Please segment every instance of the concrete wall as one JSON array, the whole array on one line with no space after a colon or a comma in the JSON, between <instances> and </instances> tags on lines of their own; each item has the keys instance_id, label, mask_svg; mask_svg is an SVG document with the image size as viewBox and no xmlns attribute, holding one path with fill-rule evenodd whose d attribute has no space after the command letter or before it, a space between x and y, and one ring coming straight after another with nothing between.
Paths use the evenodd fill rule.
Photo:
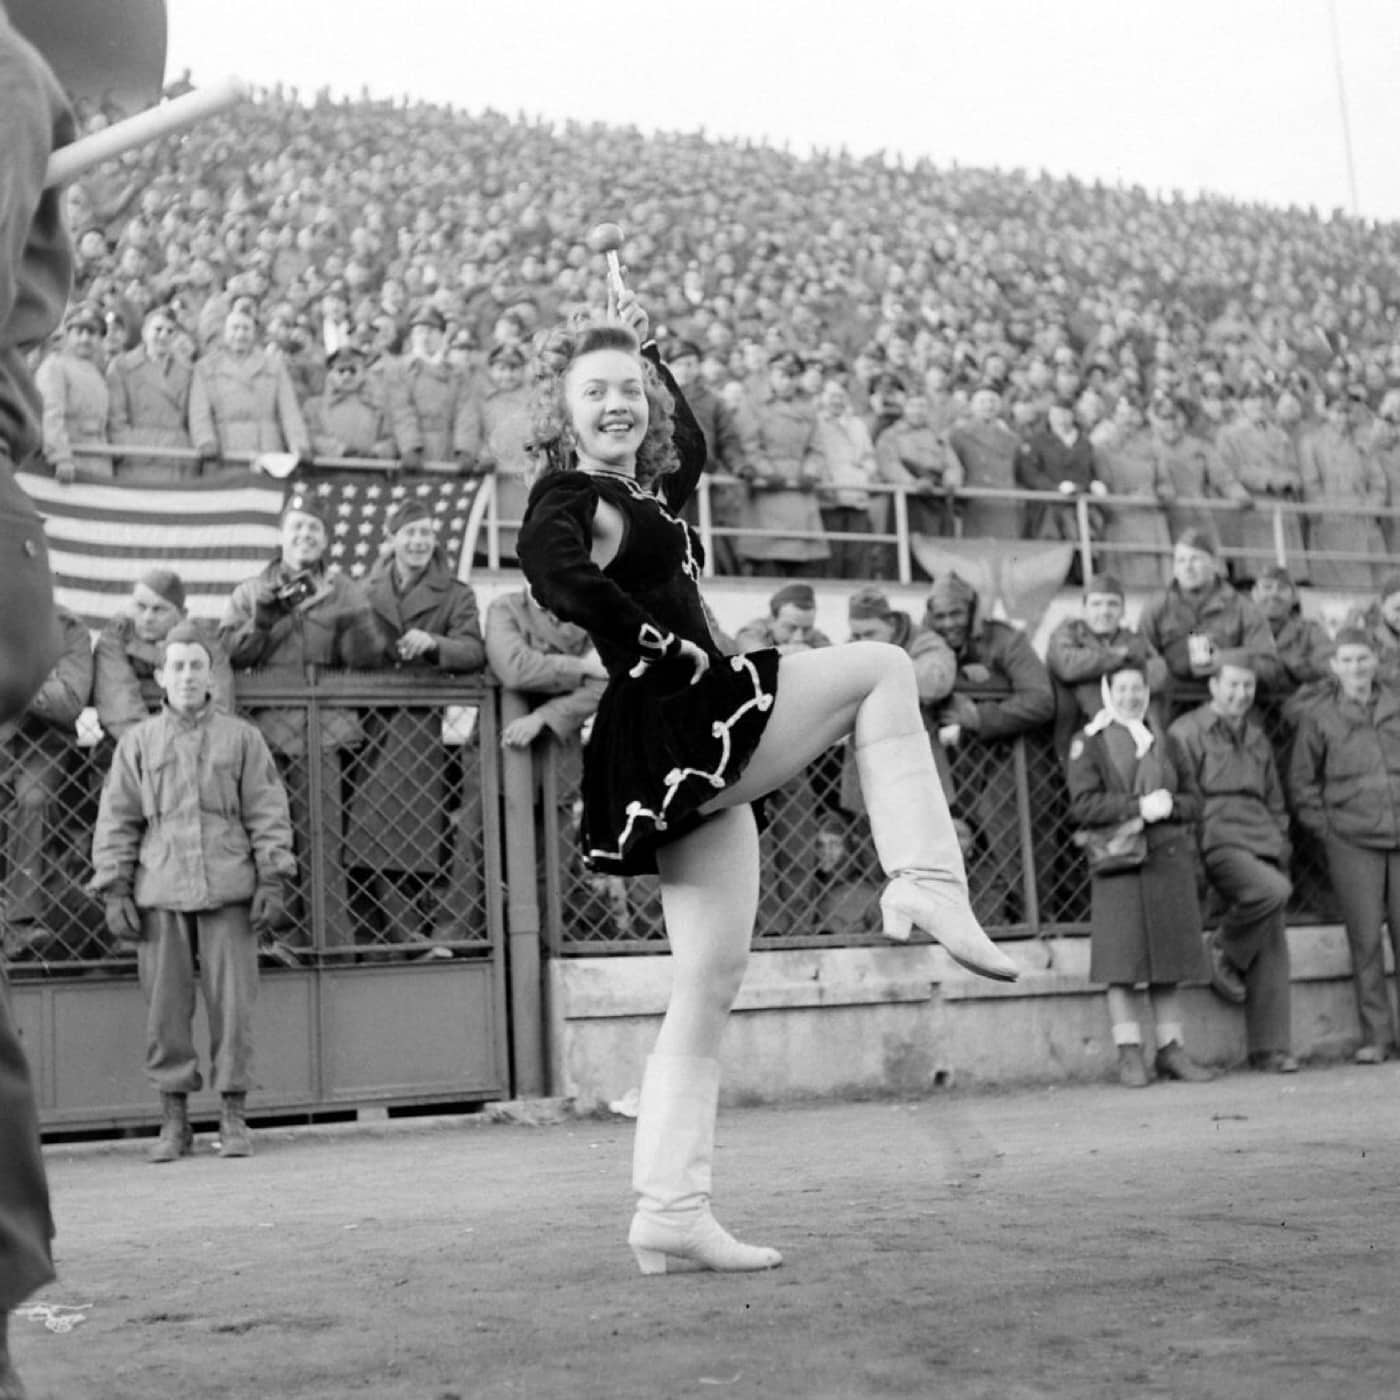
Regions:
<instances>
[{"instance_id":1,"label":"concrete wall","mask_svg":"<svg viewBox=\"0 0 1400 1400\"><path fill-rule=\"evenodd\" d=\"M1076 937L1003 944L1023 966L1021 981L1008 987L969 975L932 944L755 953L725 1037L724 1098L730 1103L922 1092L947 1084L1058 1083L1107 1077L1117 1066L1101 987L1087 981L1089 939ZM669 956L556 959L548 969L552 1094L573 1096L583 1108L621 1101L636 1085L665 1007L670 981ZM1345 937L1339 926L1291 929L1294 1050L1301 1058L1338 1059L1359 1041ZM1199 1058L1221 1067L1239 1065L1245 1058L1243 1014L1198 985L1184 989L1187 1047ZM1150 1017L1143 1011L1144 1036L1151 1038Z\"/></svg>"}]
</instances>

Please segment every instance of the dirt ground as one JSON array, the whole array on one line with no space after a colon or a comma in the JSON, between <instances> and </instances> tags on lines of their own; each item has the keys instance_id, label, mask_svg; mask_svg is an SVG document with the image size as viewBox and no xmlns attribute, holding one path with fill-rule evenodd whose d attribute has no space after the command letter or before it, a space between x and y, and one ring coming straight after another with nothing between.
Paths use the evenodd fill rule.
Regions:
<instances>
[{"instance_id":1,"label":"dirt ground","mask_svg":"<svg viewBox=\"0 0 1400 1400\"><path fill-rule=\"evenodd\" d=\"M144 1163L144 1142L50 1149L62 1278L40 1301L81 1310L82 1323L54 1332L35 1316L13 1321L13 1346L35 1400L203 1400L207 1397L401 1400L757 1398L996 1397L1358 1400L1400 1394L1400 1066L1312 1068L1293 1078L1238 1074L1209 1085L1095 1086L725 1111L720 1121L717 1214L743 1237L781 1247L787 1263L769 1275L640 1277L625 1247L631 1124L623 1119L524 1127L470 1119L262 1132L253 1160L220 1161L204 1141L195 1159L159 1168Z\"/></svg>"}]
</instances>

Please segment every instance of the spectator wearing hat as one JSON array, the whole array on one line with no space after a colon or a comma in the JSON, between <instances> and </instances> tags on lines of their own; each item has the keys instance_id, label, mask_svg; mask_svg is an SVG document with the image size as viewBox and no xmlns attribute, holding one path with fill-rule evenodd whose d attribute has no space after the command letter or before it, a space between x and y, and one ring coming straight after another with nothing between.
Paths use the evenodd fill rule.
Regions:
<instances>
[{"instance_id":1,"label":"spectator wearing hat","mask_svg":"<svg viewBox=\"0 0 1400 1400\"><path fill-rule=\"evenodd\" d=\"M1172 494L1162 474L1158 440L1135 397L1126 393L1119 397L1111 420L1095 438L1094 449L1098 481L1109 495L1167 499ZM1162 588L1169 577L1171 540L1167 516L1161 505L1122 505L1106 504L1100 513L1104 566L1128 588Z\"/></svg>"},{"instance_id":2,"label":"spectator wearing hat","mask_svg":"<svg viewBox=\"0 0 1400 1400\"><path fill-rule=\"evenodd\" d=\"M931 422L929 397L918 389L904 397L902 415L882 432L876 446L877 480L905 488L908 526L911 533L946 537L953 530L953 504L950 492L964 482L963 466L951 451L947 437ZM893 497L883 493L874 499L871 511L873 528L881 534L892 530ZM894 575L892 551L885 545L878 548L876 576L887 577Z\"/></svg>"},{"instance_id":3,"label":"spectator wearing hat","mask_svg":"<svg viewBox=\"0 0 1400 1400\"><path fill-rule=\"evenodd\" d=\"M409 348L399 372L394 376L394 425L398 454L405 467L417 469L426 461L441 462L465 461L473 445L473 431L478 432L475 406L470 402L464 378L446 359L446 319L432 303L422 303L411 316Z\"/></svg>"},{"instance_id":4,"label":"spectator wearing hat","mask_svg":"<svg viewBox=\"0 0 1400 1400\"><path fill-rule=\"evenodd\" d=\"M865 420L873 442L877 444L889 428L899 421L903 413L907 394L905 381L899 374L890 370L875 374L869 383Z\"/></svg>"},{"instance_id":5,"label":"spectator wearing hat","mask_svg":"<svg viewBox=\"0 0 1400 1400\"><path fill-rule=\"evenodd\" d=\"M309 458L310 442L302 412L287 369L280 356L256 346L256 320L251 310L240 306L229 311L224 321L222 343L201 357L195 365L190 394L190 434L204 463L234 454L289 452Z\"/></svg>"},{"instance_id":6,"label":"spectator wearing hat","mask_svg":"<svg viewBox=\"0 0 1400 1400\"><path fill-rule=\"evenodd\" d=\"M245 1118L246 1094L252 1086L252 1013L257 991L257 933L273 927L281 914L284 882L295 870L287 800L268 746L253 724L220 711L212 702L210 662L203 632L187 623L172 627L161 644L158 678L166 696L163 710L124 733L104 785L92 845L92 890L103 898L112 937L137 941L141 985L147 1001L146 1071L162 1100L162 1129L148 1156L155 1164L174 1161L193 1151L186 1099L203 1085L193 1038L196 977L203 990L210 1029L211 1084L222 1096L220 1156L247 1157L253 1150Z\"/></svg>"},{"instance_id":7,"label":"spectator wearing hat","mask_svg":"<svg viewBox=\"0 0 1400 1400\"><path fill-rule=\"evenodd\" d=\"M1064 507L1041 501L1028 503L1025 509L1025 532L1028 539L1078 541L1078 522L1071 502L1077 497L1092 492L1102 495L1105 489L1097 471L1095 449L1076 421L1072 403L1057 400L1048 407L1044 426L1033 430L1022 446L1016 461L1016 483L1027 490L1055 493L1067 499ZM1096 510L1093 515L1095 535L1102 530L1102 513Z\"/></svg>"},{"instance_id":8,"label":"spectator wearing hat","mask_svg":"<svg viewBox=\"0 0 1400 1400\"><path fill-rule=\"evenodd\" d=\"M936 632L915 624L909 613L893 608L885 591L871 583L857 589L848 600L848 628L850 641L874 640L898 646L908 654L913 662L921 709L931 744L935 744L941 705L952 693L957 673L957 662L947 643ZM849 745L842 777L841 797L842 807L851 812L864 812L853 750Z\"/></svg>"},{"instance_id":9,"label":"spectator wearing hat","mask_svg":"<svg viewBox=\"0 0 1400 1400\"><path fill-rule=\"evenodd\" d=\"M75 615L59 607L57 614L60 647L55 664L19 718L0 724L0 789L4 795L5 875L3 889L3 936L0 952L10 960L72 956L50 924L49 893L56 883L53 875L67 843L56 839L59 794L77 750L76 721L90 699L94 671L88 627Z\"/></svg>"},{"instance_id":10,"label":"spectator wearing hat","mask_svg":"<svg viewBox=\"0 0 1400 1400\"><path fill-rule=\"evenodd\" d=\"M1219 431L1216 441L1226 471L1249 493L1252 509L1239 518L1241 559L1236 569L1248 579L1277 556L1273 504L1294 503L1303 498L1303 481L1296 448L1290 436L1272 419L1270 401L1261 388L1249 387L1242 394L1239 417ZM1291 560L1304 558L1301 519L1297 514L1285 511L1281 515L1284 556Z\"/></svg>"},{"instance_id":11,"label":"spectator wearing hat","mask_svg":"<svg viewBox=\"0 0 1400 1400\"><path fill-rule=\"evenodd\" d=\"M1364 401L1340 395L1329 402L1325 424L1305 441L1302 448L1302 498L1315 509L1308 519L1309 579L1317 587L1368 592L1374 587L1385 564L1386 549L1379 513L1387 505L1388 487L1384 472L1365 441L1368 413ZM1327 552L1363 557L1326 559Z\"/></svg>"},{"instance_id":12,"label":"spectator wearing hat","mask_svg":"<svg viewBox=\"0 0 1400 1400\"><path fill-rule=\"evenodd\" d=\"M111 478L114 464L109 454L81 452L82 444L100 444L107 440L109 400L108 388L99 361L104 324L101 315L91 306L79 305L66 318L62 346L43 360L35 373L35 382L43 403L42 427L44 455L59 482L74 482L79 467L90 477Z\"/></svg>"},{"instance_id":13,"label":"spectator wearing hat","mask_svg":"<svg viewBox=\"0 0 1400 1400\"><path fill-rule=\"evenodd\" d=\"M188 622L186 588L178 574L166 568L151 568L138 578L124 607L101 629L94 648L92 700L105 735L113 743L137 723L160 711L165 695L157 674L160 644L174 627ZM214 706L230 714L235 707L232 668L215 628L196 625L204 634L211 665L210 683Z\"/></svg>"},{"instance_id":14,"label":"spectator wearing hat","mask_svg":"<svg viewBox=\"0 0 1400 1400\"><path fill-rule=\"evenodd\" d=\"M371 904L371 941L394 945L419 943L435 935L443 955L451 956L441 941L467 936L461 925L480 909L480 782L471 780L470 791L450 792L439 711L420 707L370 710L364 720L366 742L357 755L360 777L349 807L345 850L352 877ZM420 499L409 495L389 515L386 532L389 549L372 567L365 588L383 643L376 665L420 672L476 673L486 664L475 591L454 575L442 547L431 511ZM475 870L475 900L465 888L434 890L435 875L453 868ZM474 837L476 860L459 848Z\"/></svg>"},{"instance_id":15,"label":"spectator wearing hat","mask_svg":"<svg viewBox=\"0 0 1400 1400\"><path fill-rule=\"evenodd\" d=\"M821 448L814 407L795 393L802 363L796 354L783 350L770 360L766 393L754 406L755 445L746 465L748 492L741 513L742 529L751 532L740 537L735 549L749 574L808 575L823 572L831 551L824 539L816 492L827 466Z\"/></svg>"},{"instance_id":16,"label":"spectator wearing hat","mask_svg":"<svg viewBox=\"0 0 1400 1400\"><path fill-rule=\"evenodd\" d=\"M1367 441L1367 448L1387 481L1387 500L1390 511L1400 512L1400 388L1390 388L1381 398ZM1400 513L1388 514L1384 522L1384 532L1390 553L1400 553Z\"/></svg>"},{"instance_id":17,"label":"spectator wearing hat","mask_svg":"<svg viewBox=\"0 0 1400 1400\"><path fill-rule=\"evenodd\" d=\"M1024 634L1009 624L982 616L976 590L955 572L936 579L928 597L922 626L938 635L950 648L957 668L951 694L936 708L935 733L956 814L968 822L982 853L995 853L994 869L974 860L970 876L978 886L982 905L1000 906L998 922L1017 922L1019 893L1008 875L1004 854L1017 849L1020 838L1013 745L1005 741L1043 729L1053 717L1055 702L1049 674Z\"/></svg>"},{"instance_id":18,"label":"spectator wearing hat","mask_svg":"<svg viewBox=\"0 0 1400 1400\"><path fill-rule=\"evenodd\" d=\"M679 341L672 348L666 363L705 437L709 472L741 476L744 472L749 446L740 427L748 421L733 413L720 397L705 384L701 371L700 348L691 341ZM719 531L731 530L739 525L742 492L734 487L711 484L710 489L711 524ZM723 574L739 573L734 537L722 533L714 534L711 550L716 571ZM692 525L698 525L697 496L687 501L685 517Z\"/></svg>"},{"instance_id":19,"label":"spectator wearing hat","mask_svg":"<svg viewBox=\"0 0 1400 1400\"><path fill-rule=\"evenodd\" d=\"M230 597L219 630L233 667L281 672L297 685L304 684L308 666L370 668L383 664L386 648L383 632L362 586L325 563L330 533L319 497L304 488L291 495L281 517L279 554L255 577L239 583ZM321 874L325 889L326 939L332 943L349 943L351 934L344 876L342 784L345 754L365 740L361 722L353 709L329 706L319 710L321 802L314 815L305 710L269 707L251 713L272 750L287 789L303 882L312 877L303 844L313 816L320 823L325 864ZM280 961L287 961L286 949L279 945L269 949ZM307 941L305 926L297 930L301 944Z\"/></svg>"},{"instance_id":20,"label":"spectator wearing hat","mask_svg":"<svg viewBox=\"0 0 1400 1400\"><path fill-rule=\"evenodd\" d=\"M1141 667L1150 693L1161 689L1168 675L1165 663L1141 634L1124 624L1126 593L1117 575L1105 572L1093 575L1085 585L1082 616L1063 619L1052 632L1046 646L1046 666L1054 685L1056 706L1056 752L1063 759L1073 732L1094 718L1102 707L1101 680L1125 664L1134 663Z\"/></svg>"},{"instance_id":21,"label":"spectator wearing hat","mask_svg":"<svg viewBox=\"0 0 1400 1400\"><path fill-rule=\"evenodd\" d=\"M1238 546L1238 511L1252 506L1252 497L1227 468L1213 442L1187 430L1188 414L1182 402L1163 394L1153 401L1150 411L1155 490L1165 509L1168 535L1165 541L1154 534L1153 543L1162 545L1169 559L1171 542L1189 527L1202 530L1215 541L1218 552L1223 538L1233 546ZM1205 507L1177 503L1214 497L1232 503L1232 511L1215 511Z\"/></svg>"},{"instance_id":22,"label":"spectator wearing hat","mask_svg":"<svg viewBox=\"0 0 1400 1400\"><path fill-rule=\"evenodd\" d=\"M143 320L140 345L115 357L108 366L106 377L109 400L107 437L114 443L187 449L192 446L188 427L192 367L175 354L176 320L163 304L150 310ZM174 482L197 476L200 464L193 458L160 458L125 455L116 461L116 474L121 480L148 482Z\"/></svg>"},{"instance_id":23,"label":"spectator wearing hat","mask_svg":"<svg viewBox=\"0 0 1400 1400\"><path fill-rule=\"evenodd\" d=\"M1349 625L1338 632L1331 665L1335 682L1301 713L1289 765L1288 787L1298 821L1325 845L1332 886L1342 911L1350 950L1361 1043L1354 1056L1356 1063L1370 1065L1385 1061L1395 1043L1394 1021L1383 958L1382 925L1388 926L1392 953L1400 964L1400 689L1378 677L1378 658L1367 632Z\"/></svg>"},{"instance_id":24,"label":"spectator wearing hat","mask_svg":"<svg viewBox=\"0 0 1400 1400\"><path fill-rule=\"evenodd\" d=\"M1189 528L1177 539L1173 552L1173 580L1163 594L1145 604L1139 619L1139 632L1168 665L1169 683L1201 681L1213 673L1219 651L1241 647L1254 654L1256 677L1263 688L1276 687L1281 672L1272 631L1259 610L1221 577L1215 540L1199 528Z\"/></svg>"},{"instance_id":25,"label":"spectator wearing hat","mask_svg":"<svg viewBox=\"0 0 1400 1400\"><path fill-rule=\"evenodd\" d=\"M533 437L530 388L525 383L526 355L516 343L502 343L488 353L487 373L491 385L465 418L461 459L470 470L491 474L494 478L496 515L502 525L498 529L498 551L503 562L514 561L517 526L524 513L528 495L528 479L534 467L526 447Z\"/></svg>"},{"instance_id":26,"label":"spectator wearing hat","mask_svg":"<svg viewBox=\"0 0 1400 1400\"><path fill-rule=\"evenodd\" d=\"M950 448L961 467L966 488L1016 490L1016 465L1022 441L1002 419L1002 400L998 389L984 383L972 394L968 418L953 429L949 439ZM963 537L986 537L1013 541L1022 537L1023 507L1019 501L986 497L961 501Z\"/></svg>"},{"instance_id":27,"label":"spectator wearing hat","mask_svg":"<svg viewBox=\"0 0 1400 1400\"><path fill-rule=\"evenodd\" d=\"M1390 571L1381 580L1376 594L1369 604L1355 606L1347 614L1345 626L1359 628L1364 631L1377 658L1378 674L1387 683L1400 683L1400 571Z\"/></svg>"},{"instance_id":28,"label":"spectator wearing hat","mask_svg":"<svg viewBox=\"0 0 1400 1400\"><path fill-rule=\"evenodd\" d=\"M1204 802L1197 834L1206 877L1226 908L1218 928L1205 936L1213 989L1227 1002L1245 1007L1247 1053L1253 1068L1290 1074L1298 1068L1291 1052L1291 976L1285 917L1293 887L1287 873L1290 861L1289 820L1273 748L1253 710L1256 687L1253 656L1234 648L1221 653L1217 670L1209 679L1210 701L1176 720L1169 729L1183 767L1190 772Z\"/></svg>"},{"instance_id":29,"label":"spectator wearing hat","mask_svg":"<svg viewBox=\"0 0 1400 1400\"><path fill-rule=\"evenodd\" d=\"M1258 574L1250 594L1251 600L1267 621L1274 638L1279 664L1275 693L1290 694L1303 686L1326 680L1331 674L1330 662L1333 645L1325 627L1318 621L1304 616L1295 583L1286 567L1275 565L1264 569Z\"/></svg>"},{"instance_id":30,"label":"spectator wearing hat","mask_svg":"<svg viewBox=\"0 0 1400 1400\"><path fill-rule=\"evenodd\" d=\"M871 496L868 487L877 475L876 453L864 421L852 411L848 392L838 379L828 379L821 387L818 400L817 431L825 468L824 486L817 497L823 526L828 536L831 552L827 573L830 577L847 579L871 577ZM836 538L843 535L853 535L859 538Z\"/></svg>"},{"instance_id":31,"label":"spectator wearing hat","mask_svg":"<svg viewBox=\"0 0 1400 1400\"><path fill-rule=\"evenodd\" d=\"M366 378L365 356L359 348L347 343L332 352L327 360L327 380L323 392L306 403L305 414L312 450L317 456L335 458L350 457L390 459L397 455L392 424L388 410L369 388Z\"/></svg>"}]
</instances>

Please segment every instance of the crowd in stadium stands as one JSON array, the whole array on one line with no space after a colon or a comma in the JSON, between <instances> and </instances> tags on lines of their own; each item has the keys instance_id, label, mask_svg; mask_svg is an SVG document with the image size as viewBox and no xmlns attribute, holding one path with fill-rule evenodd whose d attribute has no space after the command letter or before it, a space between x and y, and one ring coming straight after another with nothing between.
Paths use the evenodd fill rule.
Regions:
<instances>
[{"instance_id":1,"label":"crowd in stadium stands","mask_svg":"<svg viewBox=\"0 0 1400 1400\"><path fill-rule=\"evenodd\" d=\"M1355 697L1335 664L1342 646L1299 613L1297 583L1342 589L1370 608L1343 637L1372 654L1385 696L1400 682L1400 579L1387 568L1400 513L1400 226L1048 178L822 153L806 158L748 142L479 115L424 104L316 99L274 90L230 117L113 164L67 193L81 268L74 310L37 371L45 400L45 459L58 478L179 479L265 451L496 473L503 519L518 519L530 466L527 367L534 332L605 298L605 266L585 240L596 217L620 218L628 234L622 257L711 448L722 570L791 578L734 645L827 646L804 575L853 579L848 634L894 641L916 656L926 717L970 857L1023 841L1010 737L1044 735L1027 762L1045 768L1058 814L1030 831L1038 871L1063 866L1064 764L1078 730L1104 707L1103 677L1138 664L1165 726L1174 689L1215 682L1227 655L1253 675L1286 778L1299 726ZM503 740L524 747L545 731L575 742L603 678L584 637L515 594L494 604L483 637L471 589L434 563L431 521L401 519L368 586L315 573L317 550L284 522L282 558L237 591L212 646L217 696L228 670L285 662L494 671L541 701ZM444 782L435 720L324 710L321 790L346 801L319 814L346 858L340 878L371 894L385 929L432 922L464 896L427 897L441 851L465 869L471 820L406 841L412 799ZM5 929L12 956L45 944L37 863L74 717L91 698L110 739L160 702L151 678L160 636L183 612L180 580L156 573L137 582L129 612L98 641L95 692L83 637L62 695L45 691L11 737ZM931 535L1072 539L1075 517L1057 501L953 494L968 488L1019 488L1090 501L1105 571L1088 580L1084 615L1057 628L1044 663L1014 626L980 614L976 593L953 574L935 579L922 620L894 611L875 581L892 576L885 547L856 537L889 529L883 483L908 489L910 528ZM815 869L840 866L856 800L839 763L819 765L775 799L775 822L816 822ZM277 760L299 832L310 821L305 737L275 708L254 714ZM973 890L987 923L1024 922L1024 891L1003 873ZM1154 593L1135 632L1122 626L1124 585ZM1356 885L1381 876L1328 844L1327 858ZM1400 766L1373 703L1356 701L1378 733L1382 770ZM1307 822L1292 822L1293 847L1322 839L1311 786ZM1369 834L1364 813L1355 846L1400 851L1400 833ZM805 873L779 870L779 904L791 912ZM334 923L352 896L334 881L321 894ZM1394 1040L1369 1003L1368 1044ZM1275 501L1324 507L1308 517L1265 509ZM1364 956L1379 959L1379 922L1366 925ZM285 517L317 536L314 509ZM1291 570L1270 567L1281 533ZM1246 974L1216 962L1217 982ZM1285 840L1267 858L1288 867Z\"/></svg>"},{"instance_id":2,"label":"crowd in stadium stands","mask_svg":"<svg viewBox=\"0 0 1400 1400\"><path fill-rule=\"evenodd\" d=\"M604 298L604 265L585 240L597 217L619 218L628 236L621 257L709 437L714 467L738 480L715 495L715 523L745 532L721 542L721 570L783 575L890 576L888 552L845 537L889 526L888 482L911 488L911 528L931 534L1062 537L1074 515L1049 503L946 497L949 487L1136 494L1144 505L1094 510L1106 557L1131 586L1166 582L1166 555L1194 497L1214 496L1236 508L1205 516L1228 551L1275 558L1274 500L1317 506L1308 538L1296 513L1282 516L1291 571L1317 585L1364 590L1378 581L1378 557L1395 544L1400 488L1400 226L1050 178L822 153L805 158L753 143L464 113L441 105L318 99L272 90L231 116L111 164L67 192L81 262L76 313L43 370L52 469L112 471L111 458L82 457L84 438L193 448L199 461L127 456L116 473L188 473L222 455L273 450L418 462L425 457L498 474L509 519L523 502L523 368L533 332Z\"/></svg>"}]
</instances>

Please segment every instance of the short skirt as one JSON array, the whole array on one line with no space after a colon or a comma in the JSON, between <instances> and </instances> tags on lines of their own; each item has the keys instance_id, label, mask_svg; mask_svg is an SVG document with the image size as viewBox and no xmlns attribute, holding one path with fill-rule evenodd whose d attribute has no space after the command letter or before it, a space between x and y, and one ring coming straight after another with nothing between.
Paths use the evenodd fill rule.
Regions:
<instances>
[{"instance_id":1,"label":"short skirt","mask_svg":"<svg viewBox=\"0 0 1400 1400\"><path fill-rule=\"evenodd\" d=\"M702 680L690 685L691 666L682 658L651 664L639 675L615 675L602 696L584 755L581 844L584 861L594 871L627 875L656 873L656 849L698 828L708 817L699 809L736 781L744 771L765 729L777 692L780 653L773 648L735 656L714 657Z\"/></svg>"}]
</instances>

